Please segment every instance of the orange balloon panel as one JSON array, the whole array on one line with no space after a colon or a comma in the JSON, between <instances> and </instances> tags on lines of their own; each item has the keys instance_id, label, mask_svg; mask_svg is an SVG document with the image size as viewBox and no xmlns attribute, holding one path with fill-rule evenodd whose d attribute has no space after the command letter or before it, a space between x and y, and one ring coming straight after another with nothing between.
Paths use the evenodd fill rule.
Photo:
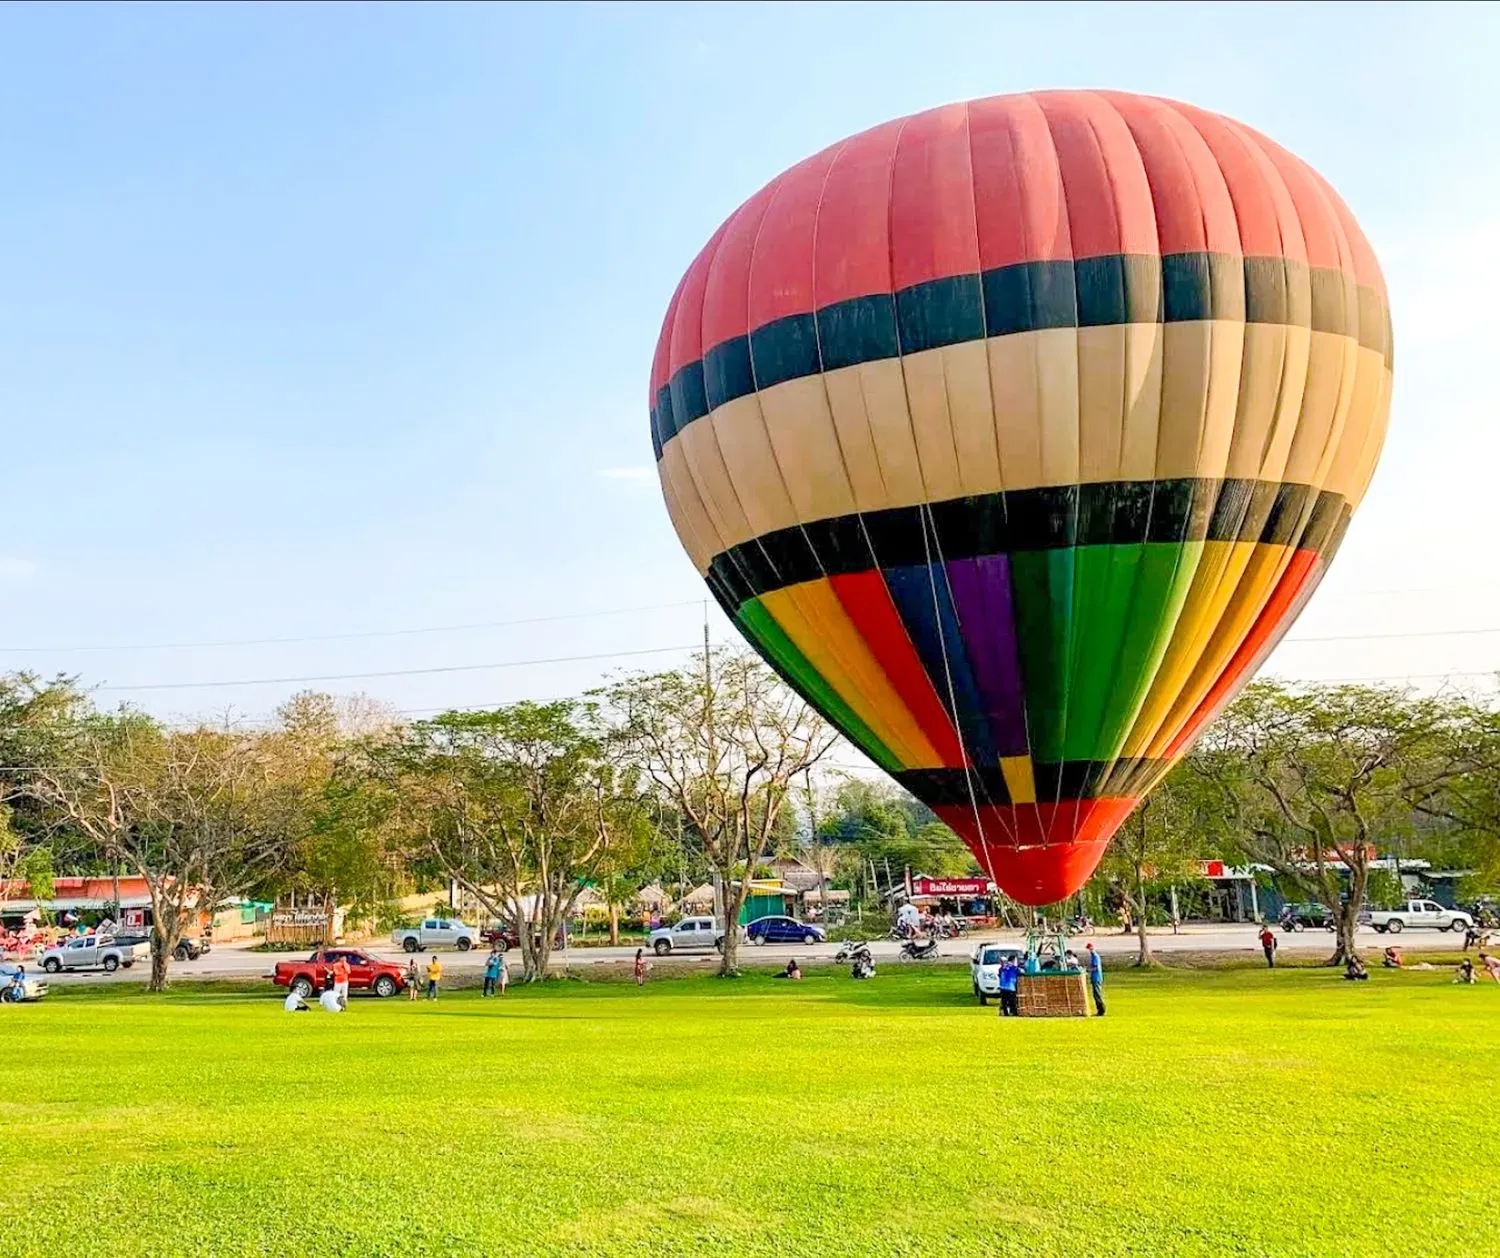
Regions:
<instances>
[{"instance_id":1,"label":"orange balloon panel","mask_svg":"<svg viewBox=\"0 0 1500 1258\"><path fill-rule=\"evenodd\" d=\"M1310 167L1242 124L1175 102L1111 92L1043 92L945 106L858 134L790 168L732 214L689 267L667 312L651 375L651 430L667 506L683 544L719 601L762 655L869 756L961 833L999 886L1024 903L1054 903L1083 885L1122 820L1278 642L1324 573L1372 476L1385 431L1391 386L1391 320L1376 258L1344 203Z\"/></svg>"}]
</instances>

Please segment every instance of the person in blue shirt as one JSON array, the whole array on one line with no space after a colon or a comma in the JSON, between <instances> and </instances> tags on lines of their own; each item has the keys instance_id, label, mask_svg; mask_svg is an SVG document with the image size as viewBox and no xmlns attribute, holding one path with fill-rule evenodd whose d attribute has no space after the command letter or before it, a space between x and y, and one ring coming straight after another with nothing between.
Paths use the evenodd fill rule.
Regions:
<instances>
[{"instance_id":1,"label":"person in blue shirt","mask_svg":"<svg viewBox=\"0 0 1500 1258\"><path fill-rule=\"evenodd\" d=\"M495 994L499 979L502 961L498 949L492 948L485 965L483 978L482 997L488 997Z\"/></svg>"},{"instance_id":2,"label":"person in blue shirt","mask_svg":"<svg viewBox=\"0 0 1500 1258\"><path fill-rule=\"evenodd\" d=\"M1090 941L1086 946L1086 970L1097 1015L1105 1016L1105 1004L1102 991L1103 979L1102 958Z\"/></svg>"},{"instance_id":3,"label":"person in blue shirt","mask_svg":"<svg viewBox=\"0 0 1500 1258\"><path fill-rule=\"evenodd\" d=\"M999 992L1002 1017L1019 1015L1018 998L1018 982L1021 970L1018 961L1013 957L1003 963L999 976Z\"/></svg>"}]
</instances>

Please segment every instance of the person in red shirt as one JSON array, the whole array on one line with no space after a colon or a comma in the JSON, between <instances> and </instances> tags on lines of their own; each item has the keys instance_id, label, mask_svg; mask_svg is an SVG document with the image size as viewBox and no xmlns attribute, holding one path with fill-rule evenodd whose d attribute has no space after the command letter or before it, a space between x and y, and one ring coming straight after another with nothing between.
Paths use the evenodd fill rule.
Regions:
<instances>
[{"instance_id":1,"label":"person in red shirt","mask_svg":"<svg viewBox=\"0 0 1500 1258\"><path fill-rule=\"evenodd\" d=\"M1275 955L1278 944L1276 937L1269 923L1263 925L1262 929L1259 935L1259 940L1264 952L1268 968L1275 968Z\"/></svg>"},{"instance_id":2,"label":"person in red shirt","mask_svg":"<svg viewBox=\"0 0 1500 1258\"><path fill-rule=\"evenodd\" d=\"M335 994L339 1002L341 1008L347 1008L350 973L350 968L344 956L339 956L334 963L332 970Z\"/></svg>"}]
</instances>

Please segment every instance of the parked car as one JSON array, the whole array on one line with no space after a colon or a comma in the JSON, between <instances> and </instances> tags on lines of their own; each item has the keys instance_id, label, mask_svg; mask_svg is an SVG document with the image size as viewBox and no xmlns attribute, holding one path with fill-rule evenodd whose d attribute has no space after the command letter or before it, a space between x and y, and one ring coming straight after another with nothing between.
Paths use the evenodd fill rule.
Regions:
<instances>
[{"instance_id":1,"label":"parked car","mask_svg":"<svg viewBox=\"0 0 1500 1258\"><path fill-rule=\"evenodd\" d=\"M1020 960L1022 955L1019 950L990 943L976 945L971 954L971 982L974 994L981 1005L986 1005L991 997L998 997L1000 970L1010 960Z\"/></svg>"},{"instance_id":2,"label":"parked car","mask_svg":"<svg viewBox=\"0 0 1500 1258\"><path fill-rule=\"evenodd\" d=\"M480 939L486 947L492 947L498 944L500 951L504 952L519 946L519 936L512 925L496 922L480 931ZM559 926L553 941L553 949L561 949L567 946L566 928Z\"/></svg>"},{"instance_id":3,"label":"parked car","mask_svg":"<svg viewBox=\"0 0 1500 1258\"><path fill-rule=\"evenodd\" d=\"M178 941L174 949L173 956L175 960L180 962L198 959L211 951L211 943L207 936L195 938L184 937Z\"/></svg>"},{"instance_id":4,"label":"parked car","mask_svg":"<svg viewBox=\"0 0 1500 1258\"><path fill-rule=\"evenodd\" d=\"M657 956L665 956L672 952L707 951L711 950L722 951L723 941L723 932L718 930L712 917L686 917L670 927L664 927L650 933L647 942Z\"/></svg>"},{"instance_id":5,"label":"parked car","mask_svg":"<svg viewBox=\"0 0 1500 1258\"><path fill-rule=\"evenodd\" d=\"M787 916L768 916L754 920L745 927L746 938L752 943L759 945L770 943L800 943L809 946L826 941L826 933L820 926L804 923Z\"/></svg>"},{"instance_id":6,"label":"parked car","mask_svg":"<svg viewBox=\"0 0 1500 1258\"><path fill-rule=\"evenodd\" d=\"M1326 906L1318 902L1287 904L1282 910L1279 921L1283 930L1289 933L1309 929L1325 929L1331 932L1336 930L1336 920Z\"/></svg>"},{"instance_id":7,"label":"parked car","mask_svg":"<svg viewBox=\"0 0 1500 1258\"><path fill-rule=\"evenodd\" d=\"M1363 924L1369 924L1379 933L1398 933L1407 928L1426 928L1459 932L1473 925L1475 920L1469 913L1456 909L1449 909L1434 901L1412 899L1395 909L1373 909L1362 912L1358 920Z\"/></svg>"},{"instance_id":8,"label":"parked car","mask_svg":"<svg viewBox=\"0 0 1500 1258\"><path fill-rule=\"evenodd\" d=\"M6 962L0 962L0 1000L15 1002L16 998L14 994L16 976L22 972L19 966ZM49 988L45 980L27 972L22 983L23 994L19 997L21 1001L35 1001L44 998L48 993Z\"/></svg>"},{"instance_id":9,"label":"parked car","mask_svg":"<svg viewBox=\"0 0 1500 1258\"><path fill-rule=\"evenodd\" d=\"M327 973L336 961L343 959L350 967L350 991L369 990L379 997L394 996L406 987L405 973L401 963L379 959L358 948L333 948L317 950L304 960L277 962L271 977L276 986L292 988L305 998L322 989Z\"/></svg>"},{"instance_id":10,"label":"parked car","mask_svg":"<svg viewBox=\"0 0 1500 1258\"><path fill-rule=\"evenodd\" d=\"M48 973L55 974L63 970L102 968L108 972L113 972L120 968L130 968L135 962L149 960L149 945L142 942L119 941L112 937L78 936L46 950L41 957L42 968Z\"/></svg>"},{"instance_id":11,"label":"parked car","mask_svg":"<svg viewBox=\"0 0 1500 1258\"><path fill-rule=\"evenodd\" d=\"M437 918L427 918L416 927L399 928L392 932L392 941L410 954L436 947L453 947L461 951L466 951L479 945L480 937L478 929L455 919Z\"/></svg>"}]
</instances>

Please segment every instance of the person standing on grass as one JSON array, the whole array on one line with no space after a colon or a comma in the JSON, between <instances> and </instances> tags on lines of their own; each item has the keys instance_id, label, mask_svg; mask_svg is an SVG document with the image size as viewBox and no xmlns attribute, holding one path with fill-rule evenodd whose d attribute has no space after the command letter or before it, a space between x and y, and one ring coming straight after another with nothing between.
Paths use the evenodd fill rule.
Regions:
<instances>
[{"instance_id":1,"label":"person standing on grass","mask_svg":"<svg viewBox=\"0 0 1500 1258\"><path fill-rule=\"evenodd\" d=\"M1268 968L1275 969L1275 955L1279 944L1269 923L1264 923L1259 936L1259 941L1264 952Z\"/></svg>"},{"instance_id":2,"label":"person standing on grass","mask_svg":"<svg viewBox=\"0 0 1500 1258\"><path fill-rule=\"evenodd\" d=\"M505 995L509 985L510 973L507 960L503 952L497 952L498 964L498 991L501 996Z\"/></svg>"},{"instance_id":3,"label":"person standing on grass","mask_svg":"<svg viewBox=\"0 0 1500 1258\"><path fill-rule=\"evenodd\" d=\"M1003 963L999 977L1000 1017L1019 1016L1018 993L1018 985L1020 974L1020 967L1017 959L1013 955Z\"/></svg>"},{"instance_id":4,"label":"person standing on grass","mask_svg":"<svg viewBox=\"0 0 1500 1258\"><path fill-rule=\"evenodd\" d=\"M336 959L332 969L335 996L339 1001L341 1008L347 1008L350 976L350 968L346 958L341 955Z\"/></svg>"},{"instance_id":5,"label":"person standing on grass","mask_svg":"<svg viewBox=\"0 0 1500 1258\"><path fill-rule=\"evenodd\" d=\"M1092 997L1096 1010L1097 1016L1105 1016L1105 1004L1102 991L1103 981L1102 959L1091 941L1086 944L1086 965Z\"/></svg>"},{"instance_id":6,"label":"person standing on grass","mask_svg":"<svg viewBox=\"0 0 1500 1258\"><path fill-rule=\"evenodd\" d=\"M415 1002L418 998L421 984L420 976L415 958L409 960L405 978L409 1001Z\"/></svg>"},{"instance_id":7,"label":"person standing on grass","mask_svg":"<svg viewBox=\"0 0 1500 1258\"><path fill-rule=\"evenodd\" d=\"M426 990L425 995L427 1000L437 1000L439 992L439 987L442 976L442 967L439 959L435 954L429 961L426 971Z\"/></svg>"},{"instance_id":8,"label":"person standing on grass","mask_svg":"<svg viewBox=\"0 0 1500 1258\"><path fill-rule=\"evenodd\" d=\"M635 984L639 987L644 985L647 965L643 948L638 948L633 963L633 972Z\"/></svg>"},{"instance_id":9,"label":"person standing on grass","mask_svg":"<svg viewBox=\"0 0 1500 1258\"><path fill-rule=\"evenodd\" d=\"M482 993L482 997L488 997L495 994L498 983L501 963L499 951L492 948L486 961L484 971Z\"/></svg>"}]
</instances>

